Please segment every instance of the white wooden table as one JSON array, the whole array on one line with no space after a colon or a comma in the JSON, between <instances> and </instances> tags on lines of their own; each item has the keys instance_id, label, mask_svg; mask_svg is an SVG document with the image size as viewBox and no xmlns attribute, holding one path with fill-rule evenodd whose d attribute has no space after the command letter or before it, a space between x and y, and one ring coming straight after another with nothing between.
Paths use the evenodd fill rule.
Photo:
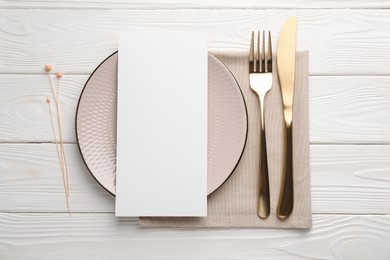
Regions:
<instances>
[{"instance_id":1,"label":"white wooden table","mask_svg":"<svg viewBox=\"0 0 390 260\"><path fill-rule=\"evenodd\" d=\"M339 0L284 0L228 0L200 1L190 0L170 1L102 0L1 0L0 5L0 260L29 259L253 259L390 259L390 2L383 0ZM311 230L220 229L201 229L189 230L141 228L135 219L118 219L114 217L114 198L96 183L83 164L75 140L74 121L76 105L81 90L88 76L99 62L116 49L116 35L119 30L138 28L168 28L209 30L210 49L247 50L250 30L271 29L276 40L282 23L293 13L298 16L298 49L310 50L310 137L313 226ZM48 80L43 68L46 63L53 64L54 70L65 73L61 84L64 115L64 132L71 185L71 218L66 214L65 199L46 98L50 93Z\"/></svg>"}]
</instances>

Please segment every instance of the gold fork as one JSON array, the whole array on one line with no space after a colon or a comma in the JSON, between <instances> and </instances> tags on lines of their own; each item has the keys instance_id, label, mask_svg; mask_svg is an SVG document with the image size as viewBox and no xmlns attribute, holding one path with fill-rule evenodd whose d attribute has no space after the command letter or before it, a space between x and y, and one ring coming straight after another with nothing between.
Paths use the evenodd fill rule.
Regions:
<instances>
[{"instance_id":1,"label":"gold fork","mask_svg":"<svg viewBox=\"0 0 390 260\"><path fill-rule=\"evenodd\" d=\"M268 217L270 213L270 196L268 174L267 149L266 146L266 136L264 114L264 104L265 96L272 86L272 54L271 33L268 31L268 51L266 56L265 49L265 33L263 30L262 35L262 47L260 52L260 32L257 32L257 50L255 54L254 39L254 32L252 32L249 57L249 71L250 87L257 95L259 99L260 109L260 122L261 126L260 135L260 181L258 216L263 219Z\"/></svg>"}]
</instances>

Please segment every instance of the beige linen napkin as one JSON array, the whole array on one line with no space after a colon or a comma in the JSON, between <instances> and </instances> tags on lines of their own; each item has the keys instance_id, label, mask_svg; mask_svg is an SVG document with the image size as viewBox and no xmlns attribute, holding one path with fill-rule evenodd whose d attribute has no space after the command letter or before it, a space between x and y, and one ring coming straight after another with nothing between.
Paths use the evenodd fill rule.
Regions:
<instances>
[{"instance_id":1,"label":"beige linen napkin","mask_svg":"<svg viewBox=\"0 0 390 260\"><path fill-rule=\"evenodd\" d=\"M257 214L259 183L259 105L257 97L251 90L249 86L248 63L248 52L234 52L212 53L228 67L237 80L242 90L246 102L248 113L248 134L247 143L241 160L230 178L216 191L208 197L208 216L203 218L191 217L143 217L138 220L140 224L146 226L171 227L248 227L271 228L310 228L312 224L311 211L309 159L308 70L308 52L297 52L296 77L293 112L294 120L293 130L294 194L294 208L290 217L282 221L277 218L276 212L280 191L280 186L283 168L283 136L284 126L281 95L278 77L274 72L273 88L267 94L265 104L265 114L267 141L271 207L271 215L265 220L260 219ZM275 61L273 71L277 71Z\"/></svg>"}]
</instances>

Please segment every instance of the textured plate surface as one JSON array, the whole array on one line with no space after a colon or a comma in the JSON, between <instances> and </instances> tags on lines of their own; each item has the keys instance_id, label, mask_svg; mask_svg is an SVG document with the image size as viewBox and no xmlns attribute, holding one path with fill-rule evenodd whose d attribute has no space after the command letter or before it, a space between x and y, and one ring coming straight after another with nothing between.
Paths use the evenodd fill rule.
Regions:
<instances>
[{"instance_id":1,"label":"textured plate surface","mask_svg":"<svg viewBox=\"0 0 390 260\"><path fill-rule=\"evenodd\" d=\"M88 168L94 177L106 190L115 195L116 155L116 110L117 78L117 51L101 63L92 74L85 85L80 98L76 114L76 134L81 154ZM209 53L208 60L208 176L208 194L210 194L223 184L235 168L239 161L246 143L247 129L247 119L246 106L240 89L235 79L228 69L215 57Z\"/></svg>"}]
</instances>

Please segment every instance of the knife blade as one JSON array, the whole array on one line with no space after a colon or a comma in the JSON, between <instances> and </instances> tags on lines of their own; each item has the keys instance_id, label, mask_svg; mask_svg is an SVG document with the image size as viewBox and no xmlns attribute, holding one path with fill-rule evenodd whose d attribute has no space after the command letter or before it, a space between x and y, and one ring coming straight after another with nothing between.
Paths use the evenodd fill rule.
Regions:
<instances>
[{"instance_id":1,"label":"knife blade","mask_svg":"<svg viewBox=\"0 0 390 260\"><path fill-rule=\"evenodd\" d=\"M284 25L280 33L277 49L277 65L283 104L283 111L285 124L284 139L284 154L283 175L278 206L277 210L277 214L280 219L284 219L291 215L293 208L294 201L293 190L293 142L292 138L293 114L293 99L294 95L295 73L296 51L296 27L297 21L296 17L291 17Z\"/></svg>"}]
</instances>

